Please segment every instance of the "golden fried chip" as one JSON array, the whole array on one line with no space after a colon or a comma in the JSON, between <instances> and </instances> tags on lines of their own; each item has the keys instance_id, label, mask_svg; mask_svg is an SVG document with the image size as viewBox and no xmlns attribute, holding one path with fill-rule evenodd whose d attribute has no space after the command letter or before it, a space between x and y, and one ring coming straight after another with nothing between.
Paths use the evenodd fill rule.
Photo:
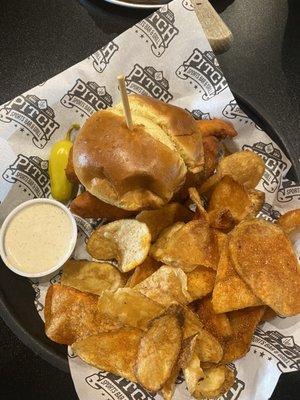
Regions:
<instances>
[{"instance_id":1,"label":"golden fried chip","mask_svg":"<svg viewBox=\"0 0 300 400\"><path fill-rule=\"evenodd\" d=\"M72 349L81 359L99 369L104 370L123 377L132 381L137 381L137 379L134 371L140 342L143 335L142 331L138 329L130 327L124 327L112 332L95 335L82 340L79 340L72 345Z\"/></svg>"},{"instance_id":2,"label":"golden fried chip","mask_svg":"<svg viewBox=\"0 0 300 400\"><path fill-rule=\"evenodd\" d=\"M162 387L161 392L162 395L164 400L172 400L172 398L174 394L176 385L176 381L180 371L180 368L177 363L175 363L170 376L167 380Z\"/></svg>"},{"instance_id":3,"label":"golden fried chip","mask_svg":"<svg viewBox=\"0 0 300 400\"><path fill-rule=\"evenodd\" d=\"M118 321L124 325L135 327L143 330L147 329L148 322L160 314L163 309L162 306L142 294L141 293L130 288L120 288L115 292L107 291L102 294L98 301L97 310L99 316L105 316L113 320Z\"/></svg>"},{"instance_id":4,"label":"golden fried chip","mask_svg":"<svg viewBox=\"0 0 300 400\"><path fill-rule=\"evenodd\" d=\"M240 310L233 311L227 314L229 319L232 331L232 335L225 340L223 344L224 354L221 362L225 364L233 361L238 359L244 356L249 350L254 332L261 319L264 314L265 310L265 306L259 306Z\"/></svg>"},{"instance_id":5,"label":"golden fried chip","mask_svg":"<svg viewBox=\"0 0 300 400\"><path fill-rule=\"evenodd\" d=\"M193 216L193 214L190 210L179 203L170 203L159 209L155 210L145 210L139 213L136 217L137 220L146 224L151 234L152 242L156 241L159 235L163 230L176 222L180 221L187 222L191 220Z\"/></svg>"},{"instance_id":6,"label":"golden fried chip","mask_svg":"<svg viewBox=\"0 0 300 400\"><path fill-rule=\"evenodd\" d=\"M150 247L151 237L147 225L134 219L125 219L116 221L100 227L94 231L88 240L87 245L87 250L90 255L96 259L101 260L116 260L118 268L123 272L128 272L144 261L147 256Z\"/></svg>"},{"instance_id":7,"label":"golden fried chip","mask_svg":"<svg viewBox=\"0 0 300 400\"><path fill-rule=\"evenodd\" d=\"M154 258L168 265L181 268L186 272L192 271L194 269L199 266L203 266L217 270L219 255L216 234L205 221L196 220L186 223L188 224L178 223L163 232L156 242L151 248L150 253Z\"/></svg>"},{"instance_id":8,"label":"golden fried chip","mask_svg":"<svg viewBox=\"0 0 300 400\"><path fill-rule=\"evenodd\" d=\"M107 318L104 318L99 320L95 318L98 296L88 293L81 292L73 288L58 284L54 284L49 287L46 295L44 312L45 322L45 333L50 339L58 343L71 345L78 339L119 328L120 324Z\"/></svg>"},{"instance_id":9,"label":"golden fried chip","mask_svg":"<svg viewBox=\"0 0 300 400\"><path fill-rule=\"evenodd\" d=\"M187 289L189 293L193 300L200 299L213 291L216 276L216 272L212 269L200 266L194 269L193 271L186 273L187 279Z\"/></svg>"},{"instance_id":10,"label":"golden fried chip","mask_svg":"<svg viewBox=\"0 0 300 400\"><path fill-rule=\"evenodd\" d=\"M64 265L61 280L61 284L72 287L79 290L100 295L105 290L115 290L125 285L126 281L125 277L121 274L119 270L110 264L106 263L101 263L84 260L69 260Z\"/></svg>"},{"instance_id":11,"label":"golden fried chip","mask_svg":"<svg viewBox=\"0 0 300 400\"><path fill-rule=\"evenodd\" d=\"M134 289L158 303L164 306L168 306L174 302L185 304L189 303L192 300L187 290L187 278L185 273L179 268L175 268L166 266L163 266L146 279L134 287Z\"/></svg>"},{"instance_id":12,"label":"golden fried chip","mask_svg":"<svg viewBox=\"0 0 300 400\"><path fill-rule=\"evenodd\" d=\"M257 215L261 210L265 202L265 193L259 190L255 189L250 189L248 190L248 194L251 203L249 216L256 217Z\"/></svg>"},{"instance_id":13,"label":"golden fried chip","mask_svg":"<svg viewBox=\"0 0 300 400\"><path fill-rule=\"evenodd\" d=\"M216 313L223 313L234 310L263 304L262 301L257 297L255 295L250 288L240 277L235 270L229 257L228 240L229 239L225 238L220 253L220 258L214 287L212 297L212 304L213 308Z\"/></svg>"},{"instance_id":14,"label":"golden fried chip","mask_svg":"<svg viewBox=\"0 0 300 400\"><path fill-rule=\"evenodd\" d=\"M269 321L275 318L276 316L277 318L277 314L270 308L271 307L265 306L265 311L263 315L262 316L261 321Z\"/></svg>"},{"instance_id":15,"label":"golden fried chip","mask_svg":"<svg viewBox=\"0 0 300 400\"><path fill-rule=\"evenodd\" d=\"M191 395L195 390L196 386L200 379L204 377L203 371L200 365L200 360L198 356L195 351L196 342L197 338L197 334L188 338L183 341L182 348L179 357L178 363L182 369L188 390Z\"/></svg>"},{"instance_id":16,"label":"golden fried chip","mask_svg":"<svg viewBox=\"0 0 300 400\"><path fill-rule=\"evenodd\" d=\"M217 339L221 341L225 338L231 335L232 331L231 328L230 323L226 314L224 313L216 314L211 303L211 299L208 295L199 302L197 310L197 314L203 325L205 329L214 335Z\"/></svg>"},{"instance_id":17,"label":"golden fried chip","mask_svg":"<svg viewBox=\"0 0 300 400\"><path fill-rule=\"evenodd\" d=\"M144 262L135 268L133 273L128 280L125 286L128 287L133 287L147 278L155 272L161 265L162 264L151 257L149 256L143 261Z\"/></svg>"},{"instance_id":18,"label":"golden fried chip","mask_svg":"<svg viewBox=\"0 0 300 400\"><path fill-rule=\"evenodd\" d=\"M226 232L229 232L235 226L236 222L235 218L234 218L229 209L223 208L225 209L219 209L213 210L208 213L208 219L210 227L219 230Z\"/></svg>"},{"instance_id":19,"label":"golden fried chip","mask_svg":"<svg viewBox=\"0 0 300 400\"><path fill-rule=\"evenodd\" d=\"M147 389L151 391L159 391L170 377L174 366L178 358L182 343L182 335L183 315L179 306L175 311L173 306L171 312L167 310L165 314L151 321L150 326L148 330L141 339L138 352L135 372L139 383Z\"/></svg>"},{"instance_id":20,"label":"golden fried chip","mask_svg":"<svg viewBox=\"0 0 300 400\"><path fill-rule=\"evenodd\" d=\"M300 228L300 209L296 209L289 211L282 215L280 217L277 222L280 227L284 230L284 232L288 234L295 230Z\"/></svg>"},{"instance_id":21,"label":"golden fried chip","mask_svg":"<svg viewBox=\"0 0 300 400\"><path fill-rule=\"evenodd\" d=\"M201 193L205 193L212 189L224 176L228 175L240 184L244 185L246 189L254 189L262 177L265 169L265 166L262 158L255 153L250 151L241 151L232 154L223 158L220 162L217 168L216 174L210 177L201 187L199 191L201 195Z\"/></svg>"},{"instance_id":22,"label":"golden fried chip","mask_svg":"<svg viewBox=\"0 0 300 400\"><path fill-rule=\"evenodd\" d=\"M204 379L199 382L193 395L197 399L217 398L227 392L229 388L233 385L235 377L232 371L228 367L220 365L209 369L204 370Z\"/></svg>"},{"instance_id":23,"label":"golden fried chip","mask_svg":"<svg viewBox=\"0 0 300 400\"><path fill-rule=\"evenodd\" d=\"M218 163L218 156L220 152L221 146L219 141L216 137L212 136L203 137L204 162L204 178L207 178L211 176L215 171L217 167Z\"/></svg>"},{"instance_id":24,"label":"golden fried chip","mask_svg":"<svg viewBox=\"0 0 300 400\"><path fill-rule=\"evenodd\" d=\"M203 205L203 203L198 192L196 188L192 187L191 186L188 190L191 201L196 205L196 214L194 219L203 220L201 221L208 222L208 215Z\"/></svg>"},{"instance_id":25,"label":"golden fried chip","mask_svg":"<svg viewBox=\"0 0 300 400\"><path fill-rule=\"evenodd\" d=\"M202 135L204 137L202 138L207 137L214 136L220 138L220 139L228 137L234 137L238 134L234 127L230 122L223 120L215 118L214 118L210 120L205 119L199 120L196 121L197 127Z\"/></svg>"},{"instance_id":26,"label":"golden fried chip","mask_svg":"<svg viewBox=\"0 0 300 400\"><path fill-rule=\"evenodd\" d=\"M281 228L276 225L264 220L253 219L248 221L243 221L232 231L229 243L229 249L234 268L255 294L258 297L278 314L284 316L290 316L300 313L300 270L297 257L290 241Z\"/></svg>"}]
</instances>

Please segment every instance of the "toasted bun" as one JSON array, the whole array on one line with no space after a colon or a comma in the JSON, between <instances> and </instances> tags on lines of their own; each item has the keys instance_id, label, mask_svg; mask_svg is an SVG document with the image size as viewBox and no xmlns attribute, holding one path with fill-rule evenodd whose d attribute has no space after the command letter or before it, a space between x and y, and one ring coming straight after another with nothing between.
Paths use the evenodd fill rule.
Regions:
<instances>
[{"instance_id":1,"label":"toasted bun","mask_svg":"<svg viewBox=\"0 0 300 400\"><path fill-rule=\"evenodd\" d=\"M127 210L138 210L148 208L159 208L168 202L184 183L186 175L188 169L194 173L200 172L203 165L203 158L202 137L197 131L194 119L185 111L177 107L168 105L150 98L137 95L129 96L134 127L132 131L127 128L121 104L109 110L98 111L88 119L78 134L73 147L73 161L75 173L80 181L90 193L105 202Z\"/></svg>"}]
</instances>

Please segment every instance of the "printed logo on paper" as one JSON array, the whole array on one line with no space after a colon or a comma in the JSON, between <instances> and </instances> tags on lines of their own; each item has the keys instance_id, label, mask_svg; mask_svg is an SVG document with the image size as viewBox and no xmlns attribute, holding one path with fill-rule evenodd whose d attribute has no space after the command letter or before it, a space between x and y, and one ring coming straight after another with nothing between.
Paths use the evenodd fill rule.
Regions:
<instances>
[{"instance_id":1,"label":"printed logo on paper","mask_svg":"<svg viewBox=\"0 0 300 400\"><path fill-rule=\"evenodd\" d=\"M235 99L233 99L226 105L222 112L222 113L226 118L239 120L238 121L248 125L254 125L258 130L262 131L262 129L249 118L238 105Z\"/></svg>"},{"instance_id":2,"label":"printed logo on paper","mask_svg":"<svg viewBox=\"0 0 300 400\"><path fill-rule=\"evenodd\" d=\"M186 111L190 112L194 119L199 120L205 120L203 119L210 120L211 118L210 113L205 113L198 109L193 109L195 110L189 111L187 108Z\"/></svg>"},{"instance_id":3,"label":"printed logo on paper","mask_svg":"<svg viewBox=\"0 0 300 400\"><path fill-rule=\"evenodd\" d=\"M256 153L261 156L265 164L265 171L263 177L263 186L265 190L271 193L274 193L278 187L280 183L280 178L282 174L287 167L287 165L282 159L282 154L280 150L274 147L272 143L257 142L252 145L253 146L245 145L241 148L244 150L250 150Z\"/></svg>"},{"instance_id":4,"label":"printed logo on paper","mask_svg":"<svg viewBox=\"0 0 300 400\"><path fill-rule=\"evenodd\" d=\"M264 204L261 210L258 214L258 218L262 218L268 221L273 222L277 220L278 220L281 215L282 214L278 211L273 209L272 205L268 203L264 203Z\"/></svg>"},{"instance_id":5,"label":"printed logo on paper","mask_svg":"<svg viewBox=\"0 0 300 400\"><path fill-rule=\"evenodd\" d=\"M147 43L151 43L151 50L153 54L157 57L161 57L162 55L169 46L171 42L179 32L178 28L175 25L175 20L174 13L170 10L168 6L165 6L160 9L144 19L137 23L134 28L135 32Z\"/></svg>"},{"instance_id":6,"label":"printed logo on paper","mask_svg":"<svg viewBox=\"0 0 300 400\"><path fill-rule=\"evenodd\" d=\"M60 283L61 280L62 270L60 271L50 279L50 284L52 285L58 283Z\"/></svg>"},{"instance_id":7,"label":"printed logo on paper","mask_svg":"<svg viewBox=\"0 0 300 400\"><path fill-rule=\"evenodd\" d=\"M293 370L300 370L300 347L295 342L293 336L283 336L280 332L276 331L269 331L265 332L261 329L257 328L254 334L251 347L253 351L253 353L260 357L265 359L270 362L277 362L277 368L282 372L287 372Z\"/></svg>"},{"instance_id":8,"label":"printed logo on paper","mask_svg":"<svg viewBox=\"0 0 300 400\"><path fill-rule=\"evenodd\" d=\"M32 135L32 141L35 146L41 149L45 147L53 134L60 126L55 120L55 114L53 109L47 105L47 99L41 99L34 95L21 95L6 103L0 110L0 121L8 123L13 122L15 127L21 126L20 131L23 132L27 132L27 136Z\"/></svg>"},{"instance_id":9,"label":"printed logo on paper","mask_svg":"<svg viewBox=\"0 0 300 400\"><path fill-rule=\"evenodd\" d=\"M143 387L138 384L129 381L124 378L120 377L108 372L104 372L100 371L99 373L93 374L85 378L85 380L88 385L97 390L99 390L99 393L107 400L137 399L140 400L153 400L156 398L146 391Z\"/></svg>"},{"instance_id":10,"label":"printed logo on paper","mask_svg":"<svg viewBox=\"0 0 300 400\"><path fill-rule=\"evenodd\" d=\"M40 301L41 294L39 286L39 281L34 281L29 279L30 282L35 293L34 303L36 308L38 312L41 312L44 308L44 306Z\"/></svg>"},{"instance_id":11,"label":"printed logo on paper","mask_svg":"<svg viewBox=\"0 0 300 400\"><path fill-rule=\"evenodd\" d=\"M282 203L291 202L289 201L296 200L300 200L300 185L292 181L288 180L283 180L281 184L281 186L277 193L277 200Z\"/></svg>"},{"instance_id":12,"label":"printed logo on paper","mask_svg":"<svg viewBox=\"0 0 300 400\"><path fill-rule=\"evenodd\" d=\"M25 186L24 191L28 190L33 196L37 198L44 197L49 197L50 193L50 181L48 173L48 161L42 159L36 156L32 156L28 157L19 153L14 163L7 168L4 172L2 176L7 182L14 183L19 182Z\"/></svg>"},{"instance_id":13,"label":"printed logo on paper","mask_svg":"<svg viewBox=\"0 0 300 400\"><path fill-rule=\"evenodd\" d=\"M193 88L202 94L202 99L206 101L209 100L223 91L228 85L218 64L216 57L212 51L207 51L203 52L198 49L194 49L191 55L176 71L176 75L180 78L188 81Z\"/></svg>"},{"instance_id":14,"label":"printed logo on paper","mask_svg":"<svg viewBox=\"0 0 300 400\"><path fill-rule=\"evenodd\" d=\"M115 53L119 50L119 46L113 41L109 42L109 43L93 54L91 56L93 60L93 66L96 71L100 73L102 73L106 68Z\"/></svg>"},{"instance_id":15,"label":"printed logo on paper","mask_svg":"<svg viewBox=\"0 0 300 400\"><path fill-rule=\"evenodd\" d=\"M161 100L167 103L168 102L173 99L173 95L169 91L169 85L168 81L164 78L163 73L150 66L143 67L138 64L135 64L132 71L125 78L127 90L130 93L135 93L153 97L154 98Z\"/></svg>"},{"instance_id":16,"label":"printed logo on paper","mask_svg":"<svg viewBox=\"0 0 300 400\"><path fill-rule=\"evenodd\" d=\"M194 11L194 8L190 0L182 0L182 6L189 11Z\"/></svg>"},{"instance_id":17,"label":"printed logo on paper","mask_svg":"<svg viewBox=\"0 0 300 400\"><path fill-rule=\"evenodd\" d=\"M82 118L85 114L88 116L92 115L95 111L102 109L106 109L112 106L113 103L112 98L107 92L105 86L100 86L95 82L86 82L78 78L75 84L67 93L61 100L61 104L67 108L75 108L77 112L81 112Z\"/></svg>"}]
</instances>

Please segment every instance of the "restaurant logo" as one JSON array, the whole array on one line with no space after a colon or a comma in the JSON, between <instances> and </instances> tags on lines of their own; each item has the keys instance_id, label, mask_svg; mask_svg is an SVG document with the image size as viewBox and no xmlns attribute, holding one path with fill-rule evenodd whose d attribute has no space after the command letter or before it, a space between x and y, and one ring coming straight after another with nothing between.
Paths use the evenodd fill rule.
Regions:
<instances>
[{"instance_id":1,"label":"restaurant logo","mask_svg":"<svg viewBox=\"0 0 300 400\"><path fill-rule=\"evenodd\" d=\"M202 99L206 101L217 95L229 86L228 85L218 64L216 57L212 51L207 51L203 52L198 49L194 49L190 57L177 69L176 74L179 78L186 80L198 91L202 94Z\"/></svg>"},{"instance_id":2,"label":"restaurant logo","mask_svg":"<svg viewBox=\"0 0 300 400\"><path fill-rule=\"evenodd\" d=\"M43 197L49 197L50 193L50 182L48 172L48 161L42 159L36 156L32 156L28 157L19 153L14 163L7 168L4 172L2 176L7 182L14 183L19 182L26 186L33 196L38 198Z\"/></svg>"},{"instance_id":3,"label":"restaurant logo","mask_svg":"<svg viewBox=\"0 0 300 400\"><path fill-rule=\"evenodd\" d=\"M52 285L58 283L60 283L61 280L62 270L60 271L50 279L50 284Z\"/></svg>"},{"instance_id":4,"label":"restaurant logo","mask_svg":"<svg viewBox=\"0 0 300 400\"><path fill-rule=\"evenodd\" d=\"M21 125L23 127L19 130L24 133L24 128L33 136L32 141L35 146L43 149L53 134L60 126L55 120L55 115L53 109L48 106L46 99L40 99L34 95L21 95L6 103L0 110L0 121L8 123L12 121L16 123L15 126Z\"/></svg>"},{"instance_id":5,"label":"restaurant logo","mask_svg":"<svg viewBox=\"0 0 300 400\"><path fill-rule=\"evenodd\" d=\"M198 109L197 109L190 111L187 108L186 111L190 112L194 119L199 120L205 120L203 119L210 120L211 118L210 113L205 113Z\"/></svg>"},{"instance_id":6,"label":"restaurant logo","mask_svg":"<svg viewBox=\"0 0 300 400\"><path fill-rule=\"evenodd\" d=\"M119 46L113 41L109 42L109 43L93 54L91 56L93 60L93 66L96 71L100 73L102 73L106 68L114 54L119 50Z\"/></svg>"},{"instance_id":7,"label":"restaurant logo","mask_svg":"<svg viewBox=\"0 0 300 400\"><path fill-rule=\"evenodd\" d=\"M162 55L169 46L171 42L174 38L179 32L175 25L175 20L174 13L166 6L160 9L144 19L137 23L134 28L136 33L143 39L145 39L146 43L151 43L151 50L153 54L157 57L161 57Z\"/></svg>"},{"instance_id":8,"label":"restaurant logo","mask_svg":"<svg viewBox=\"0 0 300 400\"><path fill-rule=\"evenodd\" d=\"M182 0L182 3L183 7L189 11L194 11L194 8L190 0Z\"/></svg>"},{"instance_id":9,"label":"restaurant logo","mask_svg":"<svg viewBox=\"0 0 300 400\"><path fill-rule=\"evenodd\" d=\"M44 308L43 304L40 301L41 294L39 286L39 281L34 281L29 279L30 282L35 293L34 303L36 308L38 312L41 312Z\"/></svg>"},{"instance_id":10,"label":"restaurant logo","mask_svg":"<svg viewBox=\"0 0 300 400\"><path fill-rule=\"evenodd\" d=\"M300 347L295 342L293 336L283 336L280 332L276 331L268 331L264 332L261 328L257 328L254 334L251 347L254 348L254 353L259 355L260 357L265 358L270 362L275 361L280 372L288 372L292 370L300 370Z\"/></svg>"},{"instance_id":11,"label":"restaurant logo","mask_svg":"<svg viewBox=\"0 0 300 400\"><path fill-rule=\"evenodd\" d=\"M285 203L293 200L294 199L296 200L300 200L300 185L292 181L287 180L283 180L281 184L281 186L277 193L277 200L282 203Z\"/></svg>"},{"instance_id":12,"label":"restaurant logo","mask_svg":"<svg viewBox=\"0 0 300 400\"><path fill-rule=\"evenodd\" d=\"M278 220L281 215L279 211L273 209L272 205L268 203L264 203L264 204L262 208L258 214L258 218L262 218L268 221L273 222L277 220Z\"/></svg>"},{"instance_id":13,"label":"restaurant logo","mask_svg":"<svg viewBox=\"0 0 300 400\"><path fill-rule=\"evenodd\" d=\"M271 193L275 192L280 183L280 178L287 165L282 159L282 154L279 149L274 148L272 143L267 144L262 142L258 142L251 145L253 146L245 145L241 148L244 150L250 150L256 153L261 156L265 164L265 170L262 178L263 180L263 186L265 190Z\"/></svg>"},{"instance_id":14,"label":"restaurant logo","mask_svg":"<svg viewBox=\"0 0 300 400\"><path fill-rule=\"evenodd\" d=\"M65 94L61 100L61 104L67 108L74 108L74 107L89 116L95 112L101 109L105 109L112 106L113 101L111 96L106 92L105 86L100 86L94 82L88 82L86 83L80 79L78 79L72 89L68 91L66 95Z\"/></svg>"},{"instance_id":15,"label":"restaurant logo","mask_svg":"<svg viewBox=\"0 0 300 400\"><path fill-rule=\"evenodd\" d=\"M169 84L167 80L163 77L163 72L157 70L150 66L143 68L139 64L135 64L133 69L125 79L126 83L127 91L130 93L135 93L153 97L154 98L161 100L165 102L169 102L174 96L169 92Z\"/></svg>"},{"instance_id":16,"label":"restaurant logo","mask_svg":"<svg viewBox=\"0 0 300 400\"><path fill-rule=\"evenodd\" d=\"M246 124L250 125L254 125L258 130L262 131L262 129L249 118L238 105L235 99L233 99L225 106L222 112L222 114L226 117L230 119L236 119L240 122L243 122L246 126Z\"/></svg>"},{"instance_id":17,"label":"restaurant logo","mask_svg":"<svg viewBox=\"0 0 300 400\"><path fill-rule=\"evenodd\" d=\"M128 398L128 399L151 400L156 398L146 391L143 387L138 384L129 381L124 378L120 377L108 372L104 372L100 371L99 373L93 374L85 378L86 383L93 388L100 391L101 396L108 400L118 400Z\"/></svg>"}]
</instances>

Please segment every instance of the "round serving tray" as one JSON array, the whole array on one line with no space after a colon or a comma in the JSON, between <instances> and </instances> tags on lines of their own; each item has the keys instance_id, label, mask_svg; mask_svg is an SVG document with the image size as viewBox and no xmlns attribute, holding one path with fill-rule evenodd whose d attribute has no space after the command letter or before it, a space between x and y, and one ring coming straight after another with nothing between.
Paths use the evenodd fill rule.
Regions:
<instances>
[{"instance_id":1,"label":"round serving tray","mask_svg":"<svg viewBox=\"0 0 300 400\"><path fill-rule=\"evenodd\" d=\"M23 278L10 271L0 259L0 315L8 326L20 340L37 354L54 366L68 373L69 371L66 346L57 344L49 340L44 333L44 324L39 316L34 304L34 292L28 279ZM266 116L265 116L246 100L235 93L235 97L239 105L261 128L265 130L268 134L285 152L288 157L289 153L284 137L280 137ZM296 181L300 181L300 169L293 166L289 174L289 178Z\"/></svg>"}]
</instances>

